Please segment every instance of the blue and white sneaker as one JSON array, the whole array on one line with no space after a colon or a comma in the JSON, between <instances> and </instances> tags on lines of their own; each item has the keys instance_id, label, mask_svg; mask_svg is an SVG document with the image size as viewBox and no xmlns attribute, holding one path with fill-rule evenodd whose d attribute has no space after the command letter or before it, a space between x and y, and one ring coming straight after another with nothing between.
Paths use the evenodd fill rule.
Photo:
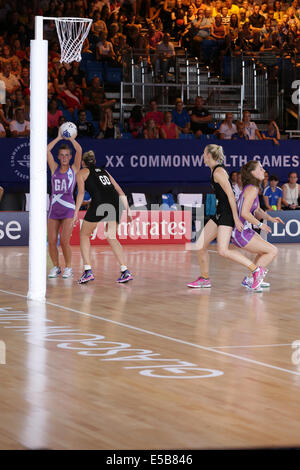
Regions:
<instances>
[{"instance_id":1,"label":"blue and white sneaker","mask_svg":"<svg viewBox=\"0 0 300 470\"><path fill-rule=\"evenodd\" d=\"M84 271L81 277L78 281L78 284L81 284L86 283L95 279L91 269L88 270Z\"/></svg>"},{"instance_id":2,"label":"blue and white sneaker","mask_svg":"<svg viewBox=\"0 0 300 470\"><path fill-rule=\"evenodd\" d=\"M133 280L133 277L129 270L128 269L123 272L121 272L121 274L119 278L117 280L118 283L125 283L131 280Z\"/></svg>"},{"instance_id":3,"label":"blue and white sneaker","mask_svg":"<svg viewBox=\"0 0 300 470\"><path fill-rule=\"evenodd\" d=\"M56 278L61 274L61 270L60 267L54 266L53 266L50 271L48 275L48 278Z\"/></svg>"},{"instance_id":4,"label":"blue and white sneaker","mask_svg":"<svg viewBox=\"0 0 300 470\"><path fill-rule=\"evenodd\" d=\"M242 286L247 288L251 288L252 284L252 278L247 276L246 276L241 283ZM260 286L262 288L268 288L270 287L270 283L266 282L263 281Z\"/></svg>"}]
</instances>

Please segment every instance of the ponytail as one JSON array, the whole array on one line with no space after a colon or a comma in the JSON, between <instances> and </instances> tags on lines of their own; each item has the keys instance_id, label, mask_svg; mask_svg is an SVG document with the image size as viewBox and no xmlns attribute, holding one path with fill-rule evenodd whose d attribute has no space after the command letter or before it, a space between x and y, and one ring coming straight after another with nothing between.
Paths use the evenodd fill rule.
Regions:
<instances>
[{"instance_id":1,"label":"ponytail","mask_svg":"<svg viewBox=\"0 0 300 470\"><path fill-rule=\"evenodd\" d=\"M214 160L219 164L223 164L224 160L225 156L224 158L223 148L222 146L214 144L210 144L206 146L207 153L210 153L213 159Z\"/></svg>"},{"instance_id":2,"label":"ponytail","mask_svg":"<svg viewBox=\"0 0 300 470\"><path fill-rule=\"evenodd\" d=\"M95 156L94 151L90 150L90 151L85 152L82 157L82 159L84 162L86 166L86 167L90 169L95 167L96 165L96 160Z\"/></svg>"}]
</instances>

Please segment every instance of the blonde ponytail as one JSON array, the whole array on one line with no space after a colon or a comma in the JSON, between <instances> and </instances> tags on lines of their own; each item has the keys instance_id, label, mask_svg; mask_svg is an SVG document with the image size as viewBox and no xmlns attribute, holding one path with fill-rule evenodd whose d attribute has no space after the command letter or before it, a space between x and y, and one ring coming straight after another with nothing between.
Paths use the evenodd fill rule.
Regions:
<instances>
[{"instance_id":1,"label":"blonde ponytail","mask_svg":"<svg viewBox=\"0 0 300 470\"><path fill-rule=\"evenodd\" d=\"M206 149L207 153L211 154L212 158L219 164L223 164L225 156L224 155L223 151L223 147L219 145L214 144L210 144L206 146Z\"/></svg>"}]
</instances>

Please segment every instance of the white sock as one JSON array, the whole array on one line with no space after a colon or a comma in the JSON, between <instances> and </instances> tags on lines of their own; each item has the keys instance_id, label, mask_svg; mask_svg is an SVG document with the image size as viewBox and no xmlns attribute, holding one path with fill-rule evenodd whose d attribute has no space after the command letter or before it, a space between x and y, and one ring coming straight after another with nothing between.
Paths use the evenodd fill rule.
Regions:
<instances>
[{"instance_id":1,"label":"white sock","mask_svg":"<svg viewBox=\"0 0 300 470\"><path fill-rule=\"evenodd\" d=\"M91 270L91 266L89 265L84 265L84 270L86 271L87 270Z\"/></svg>"},{"instance_id":2,"label":"white sock","mask_svg":"<svg viewBox=\"0 0 300 470\"><path fill-rule=\"evenodd\" d=\"M121 265L121 272L123 272L127 270L128 269L126 265Z\"/></svg>"}]
</instances>

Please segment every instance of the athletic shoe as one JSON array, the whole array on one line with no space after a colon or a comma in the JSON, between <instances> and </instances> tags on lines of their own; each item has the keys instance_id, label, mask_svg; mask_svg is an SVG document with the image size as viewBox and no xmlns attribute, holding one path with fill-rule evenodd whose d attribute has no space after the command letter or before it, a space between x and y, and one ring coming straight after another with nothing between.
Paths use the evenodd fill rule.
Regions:
<instances>
[{"instance_id":1,"label":"athletic shoe","mask_svg":"<svg viewBox=\"0 0 300 470\"><path fill-rule=\"evenodd\" d=\"M243 280L241 284L242 286L247 288L251 288L253 280L252 278L246 276ZM270 283L265 282L263 281L260 286L262 288L268 288L270 287Z\"/></svg>"},{"instance_id":2,"label":"athletic shoe","mask_svg":"<svg viewBox=\"0 0 300 470\"><path fill-rule=\"evenodd\" d=\"M247 276L245 276L241 283L242 286L247 288L251 288L253 280L253 279Z\"/></svg>"},{"instance_id":3,"label":"athletic shoe","mask_svg":"<svg viewBox=\"0 0 300 470\"><path fill-rule=\"evenodd\" d=\"M91 269L88 270L84 271L81 277L78 281L78 284L81 284L86 283L95 279Z\"/></svg>"},{"instance_id":4,"label":"athletic shoe","mask_svg":"<svg viewBox=\"0 0 300 470\"><path fill-rule=\"evenodd\" d=\"M247 290L252 292L255 293L261 293L263 290L261 286L260 286L256 288L247 287Z\"/></svg>"},{"instance_id":5,"label":"athletic shoe","mask_svg":"<svg viewBox=\"0 0 300 470\"><path fill-rule=\"evenodd\" d=\"M129 270L128 269L123 272L121 272L121 274L117 281L119 283L125 283L131 280L133 280L133 277Z\"/></svg>"},{"instance_id":6,"label":"athletic shoe","mask_svg":"<svg viewBox=\"0 0 300 470\"><path fill-rule=\"evenodd\" d=\"M52 267L48 275L48 278L55 278L59 276L60 273L61 275L61 271L60 267L53 266L55 267Z\"/></svg>"},{"instance_id":7,"label":"athletic shoe","mask_svg":"<svg viewBox=\"0 0 300 470\"><path fill-rule=\"evenodd\" d=\"M188 284L187 286L191 288L211 288L211 283L209 278L207 279L202 278L204 277L199 277L193 282Z\"/></svg>"},{"instance_id":8,"label":"athletic shoe","mask_svg":"<svg viewBox=\"0 0 300 470\"><path fill-rule=\"evenodd\" d=\"M64 270L62 277L62 278L66 279L67 278L71 278L73 275L72 268L66 267Z\"/></svg>"},{"instance_id":9,"label":"athletic shoe","mask_svg":"<svg viewBox=\"0 0 300 470\"><path fill-rule=\"evenodd\" d=\"M255 289L259 287L263 281L264 275L264 270L263 268L259 266L252 274L253 275L253 279L252 286L249 288L254 289Z\"/></svg>"}]
</instances>

